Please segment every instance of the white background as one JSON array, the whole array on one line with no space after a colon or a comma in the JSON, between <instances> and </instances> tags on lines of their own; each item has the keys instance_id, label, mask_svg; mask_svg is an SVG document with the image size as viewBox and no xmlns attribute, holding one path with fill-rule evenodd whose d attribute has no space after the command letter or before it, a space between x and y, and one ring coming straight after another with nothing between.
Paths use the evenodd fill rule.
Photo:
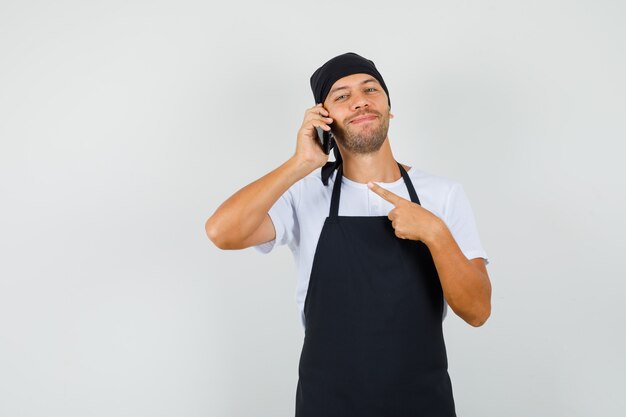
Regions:
<instances>
[{"instance_id":1,"label":"white background","mask_svg":"<svg viewBox=\"0 0 626 417\"><path fill-rule=\"evenodd\" d=\"M221 202L238 189L280 165L294 153L296 132L306 108L314 105L308 82L312 72L329 58L351 50L373 60L385 78L392 102L391 143L398 161L460 181L470 198L484 245L491 258L493 313L486 325L475 330L451 314L444 323L458 416L621 416L626 407L624 231L626 175L622 166L626 133L626 7L623 1L418 1L348 2L66 1L0 1L0 413L4 416L293 416L302 331L295 302L296 267L286 246L265 257L253 250L219 251L205 236L204 223Z\"/></svg>"}]
</instances>

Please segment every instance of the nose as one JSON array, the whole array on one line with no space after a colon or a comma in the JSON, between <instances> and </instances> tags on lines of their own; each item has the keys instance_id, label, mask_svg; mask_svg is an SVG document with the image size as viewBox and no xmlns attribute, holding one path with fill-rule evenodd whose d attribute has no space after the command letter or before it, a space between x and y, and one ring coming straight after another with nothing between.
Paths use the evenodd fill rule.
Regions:
<instances>
[{"instance_id":1,"label":"nose","mask_svg":"<svg viewBox=\"0 0 626 417\"><path fill-rule=\"evenodd\" d=\"M362 93L361 92L357 93L354 93L352 98L352 102L351 104L352 110L358 110L360 109L369 107L369 103L366 96Z\"/></svg>"}]
</instances>

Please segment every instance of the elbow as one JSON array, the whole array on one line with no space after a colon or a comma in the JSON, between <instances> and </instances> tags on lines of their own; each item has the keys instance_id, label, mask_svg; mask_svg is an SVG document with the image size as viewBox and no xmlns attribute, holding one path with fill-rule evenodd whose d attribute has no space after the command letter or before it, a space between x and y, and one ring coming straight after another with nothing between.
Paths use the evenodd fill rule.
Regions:
<instances>
[{"instance_id":1,"label":"elbow","mask_svg":"<svg viewBox=\"0 0 626 417\"><path fill-rule=\"evenodd\" d=\"M489 318L491 314L491 306L487 304L481 311L477 312L470 317L466 318L465 321L472 326L476 328L483 326Z\"/></svg>"},{"instance_id":2,"label":"elbow","mask_svg":"<svg viewBox=\"0 0 626 417\"><path fill-rule=\"evenodd\" d=\"M490 300L486 300L479 302L475 302L468 305L460 305L451 300L447 300L448 304L457 315L459 317L468 324L476 328L485 325L491 314L491 304Z\"/></svg>"},{"instance_id":3,"label":"elbow","mask_svg":"<svg viewBox=\"0 0 626 417\"><path fill-rule=\"evenodd\" d=\"M486 275L485 275L487 283L485 291L481 295L477 296L471 304L471 308L467 315L467 318L464 318L467 323L476 328L484 325L491 316L491 286Z\"/></svg>"},{"instance_id":4,"label":"elbow","mask_svg":"<svg viewBox=\"0 0 626 417\"><path fill-rule=\"evenodd\" d=\"M205 226L205 231L207 236L212 243L218 248L223 250L234 249L233 245L229 241L226 237L226 234L222 232L219 226L215 220L211 217L206 221Z\"/></svg>"}]
</instances>

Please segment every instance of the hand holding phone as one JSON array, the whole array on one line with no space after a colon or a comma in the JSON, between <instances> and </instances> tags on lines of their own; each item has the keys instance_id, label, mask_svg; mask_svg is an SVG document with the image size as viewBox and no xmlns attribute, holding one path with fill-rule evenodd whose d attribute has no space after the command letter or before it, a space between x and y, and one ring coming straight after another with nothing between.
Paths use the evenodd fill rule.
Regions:
<instances>
[{"instance_id":1,"label":"hand holding phone","mask_svg":"<svg viewBox=\"0 0 626 417\"><path fill-rule=\"evenodd\" d=\"M323 108L322 104L319 104L306 110L302 124L298 131L296 149L295 155L303 166L309 167L313 170L323 166L328 162L330 150L335 145L333 137L330 131L334 120L330 117L329 112Z\"/></svg>"}]
</instances>

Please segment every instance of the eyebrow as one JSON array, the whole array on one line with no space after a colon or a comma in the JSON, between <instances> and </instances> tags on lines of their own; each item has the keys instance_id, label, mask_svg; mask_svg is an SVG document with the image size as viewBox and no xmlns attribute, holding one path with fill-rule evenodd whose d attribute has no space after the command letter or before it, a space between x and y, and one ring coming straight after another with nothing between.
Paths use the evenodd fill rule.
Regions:
<instances>
[{"instance_id":1,"label":"eyebrow","mask_svg":"<svg viewBox=\"0 0 626 417\"><path fill-rule=\"evenodd\" d=\"M339 90L347 89L351 88L347 86L340 86L331 90L328 94L329 95L330 95ZM373 78L369 78L361 82L360 85L361 85L372 82L377 82L377 80Z\"/></svg>"}]
</instances>

